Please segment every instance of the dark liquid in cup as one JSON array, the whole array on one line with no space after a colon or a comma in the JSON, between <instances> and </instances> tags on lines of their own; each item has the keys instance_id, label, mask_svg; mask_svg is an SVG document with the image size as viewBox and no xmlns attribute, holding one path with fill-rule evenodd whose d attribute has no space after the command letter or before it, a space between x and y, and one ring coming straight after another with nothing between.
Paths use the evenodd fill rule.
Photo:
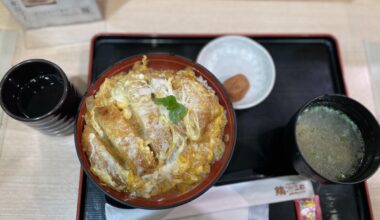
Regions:
<instances>
[{"instance_id":1,"label":"dark liquid in cup","mask_svg":"<svg viewBox=\"0 0 380 220\"><path fill-rule=\"evenodd\" d=\"M55 75L51 74L42 74L31 79L23 85L21 85L18 92L17 103L19 110L25 117L30 118L35 118L43 115L47 113L51 110L57 105L61 98L63 94L64 85L62 80Z\"/></svg>"}]
</instances>

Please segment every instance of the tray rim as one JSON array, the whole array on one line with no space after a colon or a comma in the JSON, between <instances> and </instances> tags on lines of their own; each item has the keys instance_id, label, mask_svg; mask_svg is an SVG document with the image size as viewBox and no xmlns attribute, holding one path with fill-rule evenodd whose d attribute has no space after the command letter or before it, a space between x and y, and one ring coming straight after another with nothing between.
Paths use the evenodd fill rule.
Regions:
<instances>
[{"instance_id":1,"label":"tray rim","mask_svg":"<svg viewBox=\"0 0 380 220\"><path fill-rule=\"evenodd\" d=\"M336 48L338 67L340 68L341 72L345 95L350 96L347 88L347 84L345 78L345 74L341 51L338 41L337 37L335 35L328 33L260 33L230 33L226 32L220 33L142 33L136 32L132 33L118 32L101 32L96 34L91 38L90 45L88 69L87 78L87 88L91 83L92 75L93 68L94 46L96 42L99 38L106 37L120 37L124 38L133 37L143 37L152 38L159 37L198 38L217 37L225 35L240 35L255 38L255 37L266 38L326 38L331 40L334 44ZM82 203L84 170L80 167L80 171L78 191L77 204L76 219L80 220L82 214L82 210L81 205ZM371 220L374 219L374 215L369 193L367 180L361 184L364 184L364 188L366 192L367 202Z\"/></svg>"},{"instance_id":2,"label":"tray rim","mask_svg":"<svg viewBox=\"0 0 380 220\"><path fill-rule=\"evenodd\" d=\"M132 33L118 32L101 32L96 34L91 38L90 45L89 58L87 80L87 86L89 86L92 78L93 64L92 60L94 56L94 46L96 42L99 38L106 37L146 37L150 38L161 37L195 38L199 38L216 37L227 35L240 35L248 37L275 38L329 38L334 44L336 48L338 61L338 66L341 70L345 95L349 96L349 92L347 90L347 84L345 78L345 74L343 62L341 54L341 50L338 43L337 37L335 35L328 33L287 33L248 33L250 32L234 33L225 32L219 33L164 33L150 33L136 32Z\"/></svg>"}]
</instances>

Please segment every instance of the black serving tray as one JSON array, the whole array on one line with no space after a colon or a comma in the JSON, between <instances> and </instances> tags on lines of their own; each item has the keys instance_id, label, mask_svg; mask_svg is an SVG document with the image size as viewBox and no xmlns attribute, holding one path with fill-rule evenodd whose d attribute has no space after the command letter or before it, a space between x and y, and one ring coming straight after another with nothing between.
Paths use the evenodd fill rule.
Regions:
<instances>
[{"instance_id":1,"label":"black serving tray","mask_svg":"<svg viewBox=\"0 0 380 220\"><path fill-rule=\"evenodd\" d=\"M236 111L237 121L237 140L234 155L226 171L217 184L218 185L290 174L295 174L289 158L284 157L286 149L282 143L283 129L291 117L305 102L317 96L330 93L345 94L345 89L337 42L333 37L326 35L301 36L245 35L257 41L268 50L274 61L276 69L276 82L273 90L266 100L257 106L249 109ZM132 55L150 53L171 53L179 55L195 60L201 48L211 40L220 35L162 35L158 36L135 34L101 34L94 37L91 44L89 71L89 82L93 82L104 71L115 63ZM371 219L372 215L367 190L365 183L354 185L321 185L316 191L320 197L323 219ZM106 202L118 207L129 208L118 203L107 197L87 177L82 171L79 191L77 219L105 219L104 206ZM270 219L296 219L294 201L270 204Z\"/></svg>"}]
</instances>

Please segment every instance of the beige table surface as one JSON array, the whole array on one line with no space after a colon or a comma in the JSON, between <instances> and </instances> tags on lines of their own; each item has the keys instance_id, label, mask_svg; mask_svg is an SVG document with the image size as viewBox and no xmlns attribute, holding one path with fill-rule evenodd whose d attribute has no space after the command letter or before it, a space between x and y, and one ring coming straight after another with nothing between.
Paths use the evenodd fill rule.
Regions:
<instances>
[{"instance_id":1,"label":"beige table surface","mask_svg":"<svg viewBox=\"0 0 380 220\"><path fill-rule=\"evenodd\" d=\"M380 41L380 2L376 0L280 0L276 1L262 0L134 0L126 1L101 1L105 9L105 20L84 25L77 25L47 28L38 30L24 31L8 12L0 2L0 31L13 30L19 33L17 48L14 56L13 63L30 58L44 58L55 62L62 67L72 81L83 90L88 68L90 38L97 32L160 33L328 33L336 36L340 44L344 66L344 75L350 96L367 106L372 112L376 113L371 86L364 42L373 41ZM8 118L0 160L0 219L74 219L76 215L76 208L79 174L79 164L74 147L73 136L63 137L51 137L43 135L19 122ZM380 170L368 182L375 219L380 219Z\"/></svg>"}]
</instances>

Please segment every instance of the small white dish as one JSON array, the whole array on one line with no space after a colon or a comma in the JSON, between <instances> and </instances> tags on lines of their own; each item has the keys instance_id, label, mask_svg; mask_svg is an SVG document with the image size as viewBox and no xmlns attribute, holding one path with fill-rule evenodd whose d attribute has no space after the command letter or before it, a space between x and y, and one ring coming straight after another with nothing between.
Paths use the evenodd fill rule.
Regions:
<instances>
[{"instance_id":1,"label":"small white dish","mask_svg":"<svg viewBox=\"0 0 380 220\"><path fill-rule=\"evenodd\" d=\"M273 88L275 80L275 67L272 59L268 52L261 45L247 37L239 36L223 36L213 40L202 49L198 55L197 62L205 67L219 79L222 83L227 79L239 73L244 74L248 79L250 86L248 91L242 99L233 103L234 109L244 109L252 107L262 102L269 95Z\"/></svg>"}]
</instances>

